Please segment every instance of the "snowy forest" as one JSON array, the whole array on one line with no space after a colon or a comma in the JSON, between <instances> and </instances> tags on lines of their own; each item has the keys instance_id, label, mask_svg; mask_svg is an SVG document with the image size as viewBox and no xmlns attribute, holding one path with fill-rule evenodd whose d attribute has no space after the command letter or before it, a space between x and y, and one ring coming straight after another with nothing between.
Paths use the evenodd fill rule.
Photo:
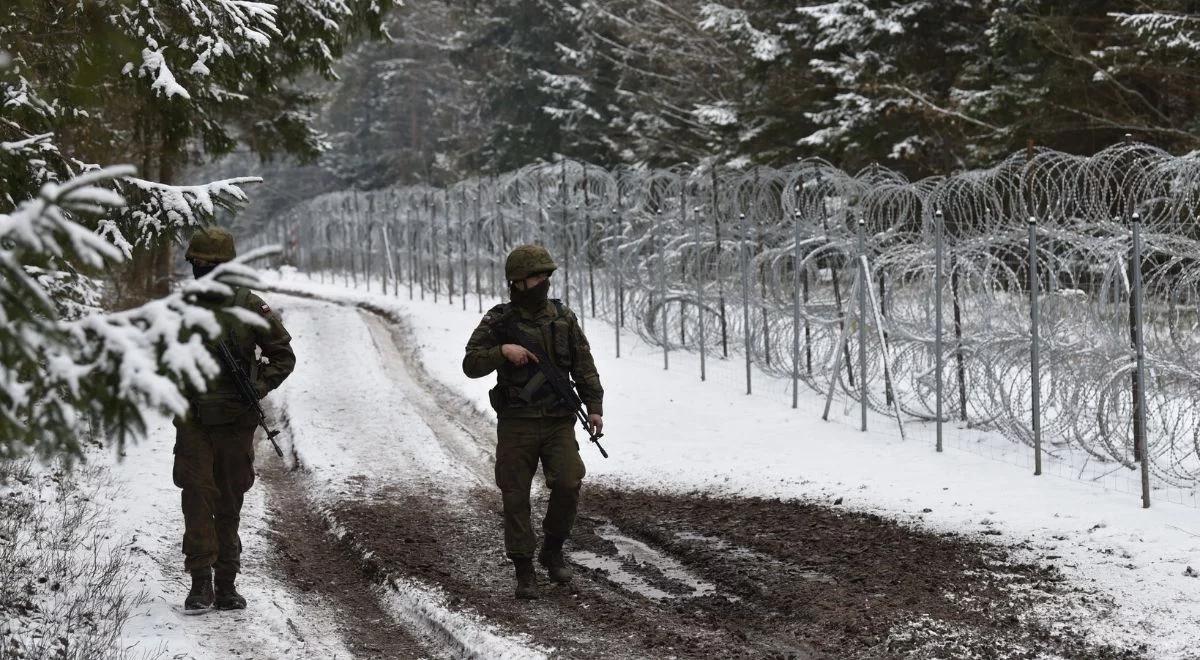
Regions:
<instances>
[{"instance_id":1,"label":"snowy forest","mask_svg":"<svg viewBox=\"0 0 1200 660\"><path fill-rule=\"evenodd\" d=\"M1200 315L1200 0L5 0L0 7L0 658L113 658L348 657L1191 658L1200 626L1198 319ZM537 243L554 254L552 297L564 297L569 364L582 345L604 380L607 453L594 452L600 405L563 427L586 462L587 486L549 562L544 526L536 571L498 521L524 506L501 483L494 381L468 372L462 346L516 290L505 257L519 243ZM235 370L236 357L216 354L231 327L266 331L296 354L269 389L243 378L240 400L258 424L230 454L245 469L234 509L205 517L233 527L216 544L220 565L195 568L194 492L179 464L202 454L180 440L200 415L195 398ZM236 257L197 264L185 251L210 229L237 242ZM537 514L560 485L540 457L545 482L525 480ZM235 600L228 553L246 565ZM260 341L248 373L270 364Z\"/></svg>"},{"instance_id":2,"label":"snowy forest","mask_svg":"<svg viewBox=\"0 0 1200 660\"><path fill-rule=\"evenodd\" d=\"M188 302L198 291L172 291L172 245L215 218L220 209L233 210L247 202L246 187L262 180L256 175L185 184L186 167L245 147L263 159L281 155L311 162L326 146L312 111L315 97L297 84L302 76L336 78L331 66L356 35L383 36L383 3L373 0L350 3L332 0L290 3L283 7L253 2L101 2L65 3L19 0L0 10L0 255L0 455L79 453L84 429L120 439L142 430L143 409L183 410L179 385L203 383L217 365L198 342L215 323Z\"/></svg>"},{"instance_id":3,"label":"snowy forest","mask_svg":"<svg viewBox=\"0 0 1200 660\"><path fill-rule=\"evenodd\" d=\"M255 3L53 3L17 0L0 13L0 91L3 95L0 176L4 205L4 329L0 331L6 387L0 394L2 437L32 439L43 428L69 429L98 411L104 428L123 429L139 417L133 407L106 408L114 382L41 368L49 350L116 377L128 355L122 342L144 343L142 336L100 338L130 324L185 323L186 315L132 310L90 329L59 325L101 305L124 310L168 293L174 263L169 245L190 228L253 202L239 222L252 227L321 192L421 183L441 184L566 157L608 166L783 164L816 155L850 171L878 162L913 178L984 166L1031 144L1072 153L1093 153L1127 134L1178 154L1196 148L1200 25L1191 2L884 1L794 2L597 2L530 0L411 3L388 13L390 2L314 0L277 6ZM154 384L164 365L168 381L199 376L204 359L165 364L166 329L150 362L117 378L121 395L170 407ZM126 163L135 171L102 169Z\"/></svg>"},{"instance_id":4,"label":"snowy forest","mask_svg":"<svg viewBox=\"0 0 1200 660\"><path fill-rule=\"evenodd\" d=\"M1030 144L1079 154L1095 152L1129 135L1179 154L1197 148L1197 60L1200 56L1200 23L1195 2L979 0L776 2L498 0L414 3L395 12L391 42L368 44L348 56L338 84L326 92L320 117L335 146L304 179L273 184L286 189L267 208L279 209L317 186L368 188L423 182L442 185L477 174L497 174L533 162L567 157L603 165L666 167L679 164L783 165L801 157L819 156L851 172L876 162L915 178L986 166Z\"/></svg>"}]
</instances>

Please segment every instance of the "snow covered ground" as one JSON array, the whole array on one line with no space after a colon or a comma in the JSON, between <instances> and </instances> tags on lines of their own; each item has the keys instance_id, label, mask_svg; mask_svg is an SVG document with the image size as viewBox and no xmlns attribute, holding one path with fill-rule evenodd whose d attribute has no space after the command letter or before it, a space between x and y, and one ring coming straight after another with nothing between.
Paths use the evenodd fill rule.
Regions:
<instances>
[{"instance_id":1,"label":"snow covered ground","mask_svg":"<svg viewBox=\"0 0 1200 660\"><path fill-rule=\"evenodd\" d=\"M1011 547L1019 558L1056 565L1078 587L1114 599L1117 609L1096 618L1090 632L1099 640L1122 644L1144 643L1151 657L1174 658L1199 657L1195 648L1200 635L1200 579L1187 575L1189 567L1200 570L1200 516L1195 508L1164 502L1144 511L1135 497L1086 482L1049 476L1034 479L1025 468L957 448L953 442L939 455L926 442L902 441L887 420L873 415L869 434L856 430L857 417L840 417L845 404L834 404L837 421L821 422L822 397L802 391L799 409L791 410L778 396L788 385L755 373L756 395L745 396L739 359L709 360L709 382L699 382L697 357L673 352L670 371L664 371L661 353L627 333L622 336L622 358L614 359L614 328L591 318L585 323L606 388L606 446L613 458L605 460L585 447L590 479L613 484L675 491L813 499L877 513L935 530L968 533ZM267 280L279 292L292 291L352 304L365 304L406 318L414 333L427 371L486 411L490 379L467 380L460 371L463 344L480 317L474 296L463 311L459 297L453 302L409 301L403 289L400 297L317 283L302 275L287 273ZM318 350L344 350L349 343L365 339L351 334L321 339ZM292 324L285 299L277 302L293 334L301 334L304 324ZM406 416L404 409L377 411L386 419ZM351 365L370 377L373 365ZM305 425L329 424L329 420L312 418ZM389 455L384 462L409 458ZM359 451L348 444L337 451ZM454 469L438 458L439 468ZM293 430L303 426L293 417Z\"/></svg>"},{"instance_id":2,"label":"snow covered ground","mask_svg":"<svg viewBox=\"0 0 1200 660\"><path fill-rule=\"evenodd\" d=\"M163 652L165 657L181 660L238 657L265 658L353 658L342 643L331 614L315 598L302 601L274 577L267 564L272 558L267 549L263 488L258 484L247 493L242 515L243 560L247 571L238 579L238 588L252 605L251 609L189 617L178 612L191 582L183 567L181 544L183 526L179 491L171 481L175 429L168 419L155 419L146 440L128 447L125 456L113 465L112 476L119 487L108 506L114 514L113 536L127 546L136 583L144 589L149 602L135 613L123 632L122 647ZM259 447L260 460L275 460L274 454L265 455Z\"/></svg>"},{"instance_id":3,"label":"snow covered ground","mask_svg":"<svg viewBox=\"0 0 1200 660\"><path fill-rule=\"evenodd\" d=\"M381 354L388 362L397 361L385 323L367 324L358 313L327 317L328 305L299 299L275 298L271 304L284 315L299 360L320 353L320 369L299 367L272 398L273 405L286 411L292 453L308 475L309 496L335 531L343 524L335 507L349 500L373 502L392 500L399 492L418 493L427 501L458 497L482 480L470 467L487 458L447 451L418 409L416 390L404 390L388 372L389 364L364 358ZM389 577L389 589L377 590L390 616L433 649L446 649L455 657L534 658L546 655L524 639L511 639L478 618L457 611L438 589L398 575ZM473 448L463 445L455 449L470 453Z\"/></svg>"}]
</instances>

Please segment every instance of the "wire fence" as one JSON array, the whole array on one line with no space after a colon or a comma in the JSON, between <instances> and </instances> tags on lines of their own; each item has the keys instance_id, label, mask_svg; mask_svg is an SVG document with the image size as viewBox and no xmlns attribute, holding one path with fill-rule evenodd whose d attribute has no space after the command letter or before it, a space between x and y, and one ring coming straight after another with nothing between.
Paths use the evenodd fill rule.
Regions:
<instances>
[{"instance_id":1,"label":"wire fence","mask_svg":"<svg viewBox=\"0 0 1200 660\"><path fill-rule=\"evenodd\" d=\"M1093 474L1136 473L1145 507L1154 492L1194 504L1200 471L1200 268L1200 222L1200 155L1174 156L1144 144L1124 142L1087 158L1044 149L1016 154L995 167L913 182L880 166L849 174L818 158L780 168L610 169L573 161L533 165L498 176L470 179L444 189L423 186L329 193L295 207L258 240L284 243L284 260L315 276L384 287L394 293L483 310L484 299L507 298L503 259L516 244L540 243L558 260L557 292L580 316L611 322L618 357L624 328L659 352L665 368L683 351L704 380L716 363L744 362L744 390L785 382L794 408L807 388L826 398L821 414L828 416L835 400L856 413L861 427L929 440L939 452L949 431L960 444L973 433L1001 434L1038 475L1047 461L1092 467Z\"/></svg>"}]
</instances>

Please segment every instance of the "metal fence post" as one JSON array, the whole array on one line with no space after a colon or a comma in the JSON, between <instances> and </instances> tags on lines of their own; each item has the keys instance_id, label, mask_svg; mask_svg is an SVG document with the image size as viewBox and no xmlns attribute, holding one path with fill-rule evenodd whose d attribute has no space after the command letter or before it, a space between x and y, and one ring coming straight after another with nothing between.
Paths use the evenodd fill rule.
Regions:
<instances>
[{"instance_id":1,"label":"metal fence post","mask_svg":"<svg viewBox=\"0 0 1200 660\"><path fill-rule=\"evenodd\" d=\"M566 162L564 158L560 163L560 191L559 200L561 211L561 226L562 244L559 250L564 260L563 273L564 302L569 307L571 303L571 253L570 246L571 240L568 215L568 197L566 173Z\"/></svg>"},{"instance_id":2,"label":"metal fence post","mask_svg":"<svg viewBox=\"0 0 1200 660\"><path fill-rule=\"evenodd\" d=\"M613 319L614 333L615 357L620 359L620 352L622 304L623 293L621 284L623 276L619 241L621 220L617 208L613 207L611 212L613 231L613 247L609 261L609 267L613 269L613 276L615 280L613 289L614 299Z\"/></svg>"},{"instance_id":3,"label":"metal fence post","mask_svg":"<svg viewBox=\"0 0 1200 660\"><path fill-rule=\"evenodd\" d=\"M695 269L696 297L695 304L697 316L698 330L697 334L698 338L700 357L700 381L706 381L706 340L703 313L704 308L703 299L703 269L702 246L700 238L700 227L703 219L699 207L693 207L693 249L695 253Z\"/></svg>"},{"instance_id":4,"label":"metal fence post","mask_svg":"<svg viewBox=\"0 0 1200 660\"><path fill-rule=\"evenodd\" d=\"M370 195L367 199L368 214L365 222L365 226L367 234L366 239L366 247L364 263L364 272L366 283L366 288L369 293L371 289L371 280L373 276L372 260L373 252L373 231L375 223L374 220L374 196ZM356 199L356 212L358 205Z\"/></svg>"},{"instance_id":5,"label":"metal fence post","mask_svg":"<svg viewBox=\"0 0 1200 660\"><path fill-rule=\"evenodd\" d=\"M586 263L591 317L596 317L597 313L593 257L591 253L592 231L592 221L589 186L587 172L587 165L583 163L583 196L584 200L582 216L584 223L584 232L581 259Z\"/></svg>"},{"instance_id":6,"label":"metal fence post","mask_svg":"<svg viewBox=\"0 0 1200 660\"><path fill-rule=\"evenodd\" d=\"M1040 417L1041 400L1040 387L1040 338L1039 334L1040 316L1040 283L1038 272L1037 219L1031 215L1028 222L1029 258L1029 284L1031 327L1031 400L1032 406L1031 421L1034 438L1035 462L1034 476L1042 475L1042 439Z\"/></svg>"},{"instance_id":7,"label":"metal fence post","mask_svg":"<svg viewBox=\"0 0 1200 660\"><path fill-rule=\"evenodd\" d=\"M1136 361L1136 403L1134 411L1137 432L1134 439L1135 452L1140 462L1142 500L1143 508L1150 508L1149 464L1150 460L1148 449L1146 427L1146 417L1145 370L1143 300L1141 237L1141 216L1135 211L1132 215L1132 270L1133 274L1132 283Z\"/></svg>"},{"instance_id":8,"label":"metal fence post","mask_svg":"<svg viewBox=\"0 0 1200 660\"><path fill-rule=\"evenodd\" d=\"M446 264L446 276L448 291L448 304L454 306L455 280L453 250L454 242L451 227L451 215L450 211L451 203L451 196L449 190L443 191L444 205L444 211L443 215L445 222Z\"/></svg>"},{"instance_id":9,"label":"metal fence post","mask_svg":"<svg viewBox=\"0 0 1200 660\"><path fill-rule=\"evenodd\" d=\"M727 318L723 275L721 271L721 261L722 243L720 225L720 215L718 180L716 173L716 166L714 165L711 172L712 192L711 196L715 247L714 262L716 266L715 275L717 290L721 332L722 354L723 358L728 358Z\"/></svg>"},{"instance_id":10,"label":"metal fence post","mask_svg":"<svg viewBox=\"0 0 1200 660\"><path fill-rule=\"evenodd\" d=\"M655 230L655 245L658 253L659 277L659 314L658 323L663 345L663 352L664 370L669 369L669 334L667 320L666 287L666 256L663 244L662 232L663 214L660 207L656 215Z\"/></svg>"},{"instance_id":11,"label":"metal fence post","mask_svg":"<svg viewBox=\"0 0 1200 660\"><path fill-rule=\"evenodd\" d=\"M413 255L418 261L416 268L421 281L419 282L421 290L421 300L425 300L425 271L426 267L425 260L425 251L420 249L421 233L420 235L421 226L420 221L421 215L419 211L416 215L418 219L418 224L416 224L416 233L413 237L419 250L413 250ZM433 223L433 211L430 207L430 193L426 192L423 197L426 215L430 217L430 226L432 231Z\"/></svg>"},{"instance_id":12,"label":"metal fence post","mask_svg":"<svg viewBox=\"0 0 1200 660\"><path fill-rule=\"evenodd\" d=\"M570 232L571 240L575 244L576 260L576 273L578 306L579 310L577 314L582 329L586 330L586 320L587 316L583 283L584 269L583 265L585 260L584 256L586 249L582 244L582 233L578 227L581 220L586 225L586 207L577 203L575 217L572 225L574 229Z\"/></svg>"},{"instance_id":13,"label":"metal fence post","mask_svg":"<svg viewBox=\"0 0 1200 660\"><path fill-rule=\"evenodd\" d=\"M483 192L483 179L477 181L475 198L474 213L474 233L475 252L474 256L475 266L475 285L477 296L478 313L482 313L482 278L481 269L482 261L481 257L482 229L482 224L481 207Z\"/></svg>"},{"instance_id":14,"label":"metal fence post","mask_svg":"<svg viewBox=\"0 0 1200 660\"><path fill-rule=\"evenodd\" d=\"M867 432L867 398L868 394L866 366L867 362L866 349L867 290L870 275L865 270L865 259L866 254L865 241L865 221L860 215L857 225L858 266L860 282L858 293L859 308L858 313L858 358L860 379L859 388L860 392L861 430Z\"/></svg>"},{"instance_id":15,"label":"metal fence post","mask_svg":"<svg viewBox=\"0 0 1200 660\"><path fill-rule=\"evenodd\" d=\"M469 272L467 254L466 209L466 185L461 183L460 196L458 210L458 230L460 234L460 264L461 276L462 310L466 312L468 303L469 283Z\"/></svg>"},{"instance_id":16,"label":"metal fence post","mask_svg":"<svg viewBox=\"0 0 1200 660\"><path fill-rule=\"evenodd\" d=\"M943 279L943 213L938 208L935 212L935 331L934 343L935 363L935 406L936 452L943 452L943 304L942 300L944 284Z\"/></svg>"},{"instance_id":17,"label":"metal fence post","mask_svg":"<svg viewBox=\"0 0 1200 660\"><path fill-rule=\"evenodd\" d=\"M410 199L410 212L407 217L408 219L408 239L406 242L406 248L409 252L408 257L409 264L408 295L410 301L414 299L414 291L415 281L418 276L416 258L417 250L415 244L418 237L420 218L419 212L414 201Z\"/></svg>"},{"instance_id":18,"label":"metal fence post","mask_svg":"<svg viewBox=\"0 0 1200 660\"><path fill-rule=\"evenodd\" d=\"M396 272L390 245L389 234L387 224L382 224L382 236L388 269L385 273L385 282L383 290L385 296L387 289L386 284L386 278L390 275L395 283Z\"/></svg>"},{"instance_id":19,"label":"metal fence post","mask_svg":"<svg viewBox=\"0 0 1200 660\"><path fill-rule=\"evenodd\" d=\"M800 186L796 186L796 202L797 206L794 212L794 219L793 236L794 240L793 257L793 322L792 363L792 409L798 409L799 360L800 336L800 314L802 274L801 259L801 235L800 226L801 214L798 207Z\"/></svg>"},{"instance_id":20,"label":"metal fence post","mask_svg":"<svg viewBox=\"0 0 1200 660\"><path fill-rule=\"evenodd\" d=\"M742 291L743 325L746 381L746 395L751 394L752 390L751 370L752 350L750 327L749 300L750 291L749 280L749 256L746 252L746 238L747 230L745 213L740 213L739 217L741 234L739 242L739 257L742 273Z\"/></svg>"}]
</instances>

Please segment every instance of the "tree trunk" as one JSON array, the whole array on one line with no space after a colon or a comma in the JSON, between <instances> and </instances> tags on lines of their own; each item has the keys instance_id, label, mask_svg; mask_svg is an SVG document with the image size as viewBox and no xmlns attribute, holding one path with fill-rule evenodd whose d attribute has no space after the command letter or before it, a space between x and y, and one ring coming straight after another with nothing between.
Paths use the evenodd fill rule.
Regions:
<instances>
[{"instance_id":1,"label":"tree trunk","mask_svg":"<svg viewBox=\"0 0 1200 660\"><path fill-rule=\"evenodd\" d=\"M115 295L113 303L116 309L128 309L169 294L173 279L174 252L171 240L166 238L158 238L147 243L139 243L136 236L128 236L129 240L135 244L131 257L123 266L114 270L113 275L121 281L113 286ZM141 127L142 161L139 177L171 185L176 175L175 159L177 139L170 135L160 136L157 149L150 147L152 130L147 127Z\"/></svg>"}]
</instances>

